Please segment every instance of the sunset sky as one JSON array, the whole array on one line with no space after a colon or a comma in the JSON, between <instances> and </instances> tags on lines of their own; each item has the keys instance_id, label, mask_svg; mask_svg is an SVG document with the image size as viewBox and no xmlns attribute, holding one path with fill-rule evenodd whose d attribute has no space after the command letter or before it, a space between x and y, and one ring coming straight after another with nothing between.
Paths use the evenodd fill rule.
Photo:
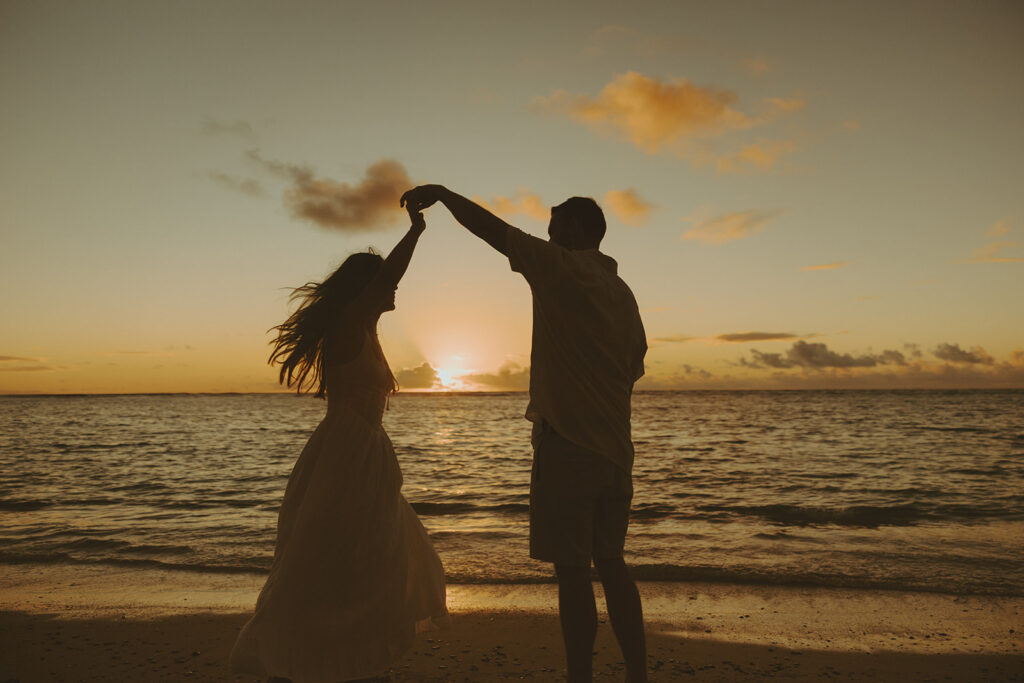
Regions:
<instances>
[{"instance_id":1,"label":"sunset sky","mask_svg":"<svg viewBox=\"0 0 1024 683\"><path fill-rule=\"evenodd\" d=\"M572 195L594 196L604 208L610 227L601 249L616 259L640 306L650 342L643 388L1023 387L1024 377L1024 5L1018 2L580 2L33 2L0 2L0 393L274 391L277 372L266 364L270 328L288 316L288 288L324 277L350 253L372 246L386 253L408 226L396 197L411 184L438 183L485 202L515 226L545 237L548 208ZM427 231L379 334L403 388L525 389L531 325L529 289L504 258L462 229L440 205L427 211Z\"/></svg>"}]
</instances>

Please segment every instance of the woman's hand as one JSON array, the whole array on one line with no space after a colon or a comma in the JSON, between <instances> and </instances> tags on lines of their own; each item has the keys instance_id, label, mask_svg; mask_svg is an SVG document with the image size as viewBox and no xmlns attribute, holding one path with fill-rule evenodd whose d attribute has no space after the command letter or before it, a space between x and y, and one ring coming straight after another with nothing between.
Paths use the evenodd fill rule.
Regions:
<instances>
[{"instance_id":1,"label":"woman's hand","mask_svg":"<svg viewBox=\"0 0 1024 683\"><path fill-rule=\"evenodd\" d=\"M408 212L411 223L410 229L421 233L426 229L425 220L423 214L419 211L413 209L412 205L408 204L407 203L406 208Z\"/></svg>"}]
</instances>

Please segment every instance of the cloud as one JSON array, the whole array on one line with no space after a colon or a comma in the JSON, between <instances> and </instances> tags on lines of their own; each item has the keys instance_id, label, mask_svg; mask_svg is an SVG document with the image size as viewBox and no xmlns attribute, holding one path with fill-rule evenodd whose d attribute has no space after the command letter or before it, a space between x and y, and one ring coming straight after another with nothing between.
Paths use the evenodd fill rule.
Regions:
<instances>
[{"instance_id":1,"label":"cloud","mask_svg":"<svg viewBox=\"0 0 1024 683\"><path fill-rule=\"evenodd\" d=\"M772 67L764 58L758 58L753 57L742 60L741 64L745 69L755 76L760 76L770 72L774 69Z\"/></svg>"},{"instance_id":2,"label":"cloud","mask_svg":"<svg viewBox=\"0 0 1024 683\"><path fill-rule=\"evenodd\" d=\"M679 335L671 335L667 336L657 337L651 340L652 343L684 343L698 339L698 337Z\"/></svg>"},{"instance_id":3,"label":"cloud","mask_svg":"<svg viewBox=\"0 0 1024 683\"><path fill-rule=\"evenodd\" d=\"M715 162L717 174L736 173L744 173L752 170L763 171L771 170L782 156L795 151L795 143L787 141L763 141L741 147L739 151L721 156Z\"/></svg>"},{"instance_id":4,"label":"cloud","mask_svg":"<svg viewBox=\"0 0 1024 683\"><path fill-rule=\"evenodd\" d=\"M991 237L999 237L1008 234L1010 230L1008 218L1004 218L997 221L990 226L989 227L986 232L986 236Z\"/></svg>"},{"instance_id":5,"label":"cloud","mask_svg":"<svg viewBox=\"0 0 1024 683\"><path fill-rule=\"evenodd\" d=\"M830 263L808 266L800 268L801 271L811 271L830 270L844 267L850 264L848 261L838 262Z\"/></svg>"},{"instance_id":6,"label":"cloud","mask_svg":"<svg viewBox=\"0 0 1024 683\"><path fill-rule=\"evenodd\" d=\"M31 366L15 366L11 367L5 366L0 366L0 372L24 372L47 371L51 371L59 369L51 366L39 365L35 365Z\"/></svg>"},{"instance_id":7,"label":"cloud","mask_svg":"<svg viewBox=\"0 0 1024 683\"><path fill-rule=\"evenodd\" d=\"M920 344L910 343L904 343L904 349L907 353L907 354L913 358L923 358L923 353L920 348Z\"/></svg>"},{"instance_id":8,"label":"cloud","mask_svg":"<svg viewBox=\"0 0 1024 683\"><path fill-rule=\"evenodd\" d=\"M697 241L705 244L718 245L745 238L761 230L771 221L783 213L783 210L750 210L741 212L728 213L705 219L691 218L687 219L695 226L683 234L683 239Z\"/></svg>"},{"instance_id":9,"label":"cloud","mask_svg":"<svg viewBox=\"0 0 1024 683\"><path fill-rule=\"evenodd\" d=\"M640 226L646 222L654 205L644 200L632 187L625 190L611 190L604 196L604 201L613 214L617 216L621 221L631 226Z\"/></svg>"},{"instance_id":10,"label":"cloud","mask_svg":"<svg viewBox=\"0 0 1024 683\"><path fill-rule=\"evenodd\" d=\"M414 368L406 368L399 371L396 375L396 380L401 388L410 389L428 389L441 386L441 380L439 374L428 362L425 362Z\"/></svg>"},{"instance_id":11,"label":"cloud","mask_svg":"<svg viewBox=\"0 0 1024 683\"><path fill-rule=\"evenodd\" d=\"M957 344L941 343L932 352L934 356L942 360L955 363L991 365L996 361L980 346L976 346L969 351L963 349Z\"/></svg>"},{"instance_id":12,"label":"cloud","mask_svg":"<svg viewBox=\"0 0 1024 683\"><path fill-rule=\"evenodd\" d=\"M1013 257L999 256L999 253L1006 249L1017 247L1021 244L1017 242L993 242L975 250L971 258L957 261L963 263L1013 263L1024 262L1024 257Z\"/></svg>"},{"instance_id":13,"label":"cloud","mask_svg":"<svg viewBox=\"0 0 1024 683\"><path fill-rule=\"evenodd\" d=\"M887 350L875 355L871 354L855 356L850 354L842 354L832 351L823 343L811 343L801 340L793 343L792 347L784 353L764 353L751 349L752 362L742 358L739 364L758 369L765 367L782 369L798 367L812 369L839 368L859 368L890 364L905 365L907 361L903 353L893 350Z\"/></svg>"},{"instance_id":14,"label":"cloud","mask_svg":"<svg viewBox=\"0 0 1024 683\"><path fill-rule=\"evenodd\" d=\"M414 185L403 166L395 160L382 159L368 167L362 180L357 185L315 177L308 167L264 159L256 149L247 153L248 158L274 174L288 179L294 184L285 193L285 202L294 215L322 226L351 232L378 229L393 224L396 218L404 213L398 202L402 193Z\"/></svg>"},{"instance_id":15,"label":"cloud","mask_svg":"<svg viewBox=\"0 0 1024 683\"><path fill-rule=\"evenodd\" d=\"M544 204L538 195L522 187L513 198L497 196L489 200L474 196L472 200L498 216L509 217L520 215L524 215L539 221L547 221L550 217L550 207Z\"/></svg>"},{"instance_id":16,"label":"cloud","mask_svg":"<svg viewBox=\"0 0 1024 683\"><path fill-rule=\"evenodd\" d=\"M231 122L222 122L206 116L202 121L201 125L201 129L204 134L211 135L233 135L250 141L255 140L256 136L252 125L243 120L237 119Z\"/></svg>"},{"instance_id":17,"label":"cloud","mask_svg":"<svg viewBox=\"0 0 1024 683\"><path fill-rule=\"evenodd\" d=\"M42 360L38 358L12 356L0 355L0 362L39 362Z\"/></svg>"},{"instance_id":18,"label":"cloud","mask_svg":"<svg viewBox=\"0 0 1024 683\"><path fill-rule=\"evenodd\" d=\"M223 187L251 196L263 196L266 194L261 184L258 180L250 178L243 178L218 171L210 171L207 176Z\"/></svg>"},{"instance_id":19,"label":"cloud","mask_svg":"<svg viewBox=\"0 0 1024 683\"><path fill-rule=\"evenodd\" d=\"M557 90L546 96L536 96L532 102L535 108L578 122L600 135L613 135L631 143L648 154L668 152L687 159L696 166L715 165L719 173L729 173L771 169L781 156L794 150L794 143L786 141L761 141L724 152L716 149L715 144L726 136L759 127L800 110L805 106L804 100L796 98L765 98L762 102L762 111L755 116L737 109L738 97L734 92L713 86L698 86L683 78L661 80L630 71L617 76L603 87L596 97Z\"/></svg>"},{"instance_id":20,"label":"cloud","mask_svg":"<svg viewBox=\"0 0 1024 683\"><path fill-rule=\"evenodd\" d=\"M717 335L714 339L724 342L731 343L740 343L762 341L785 341L806 338L799 335L782 332L778 333L768 332L743 332L739 333L729 333Z\"/></svg>"},{"instance_id":21,"label":"cloud","mask_svg":"<svg viewBox=\"0 0 1024 683\"><path fill-rule=\"evenodd\" d=\"M690 388L704 384L713 379L714 375L706 369L688 364L681 364L668 371L654 372L649 366L645 368L645 374L638 382L636 386L637 390L666 390L686 388Z\"/></svg>"},{"instance_id":22,"label":"cloud","mask_svg":"<svg viewBox=\"0 0 1024 683\"><path fill-rule=\"evenodd\" d=\"M784 113L794 113L803 110L806 106L806 100L798 98L781 98L773 97L765 99L765 103L772 109L777 112Z\"/></svg>"},{"instance_id":23,"label":"cloud","mask_svg":"<svg viewBox=\"0 0 1024 683\"><path fill-rule=\"evenodd\" d=\"M461 381L500 390L524 390L529 388L529 367L520 367L517 363L508 362L502 365L496 373L476 373L464 375L457 378Z\"/></svg>"},{"instance_id":24,"label":"cloud","mask_svg":"<svg viewBox=\"0 0 1024 683\"><path fill-rule=\"evenodd\" d=\"M647 153L655 153L693 137L716 135L728 130L742 130L755 126L757 121L734 108L739 98L733 93L719 88L696 86L683 77L664 82L630 71L617 77L605 86L595 98L558 89L548 97L538 96L533 102L541 108L582 123L599 133L616 132Z\"/></svg>"}]
</instances>

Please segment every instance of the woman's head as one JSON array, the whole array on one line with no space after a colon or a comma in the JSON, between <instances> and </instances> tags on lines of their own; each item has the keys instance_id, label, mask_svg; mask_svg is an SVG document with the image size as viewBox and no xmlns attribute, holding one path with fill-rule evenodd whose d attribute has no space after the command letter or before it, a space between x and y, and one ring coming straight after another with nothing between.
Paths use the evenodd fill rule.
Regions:
<instances>
[{"instance_id":1,"label":"woman's head","mask_svg":"<svg viewBox=\"0 0 1024 683\"><path fill-rule=\"evenodd\" d=\"M269 363L280 363L279 381L289 387L295 386L298 393L316 386L316 397L325 396L325 379L323 369L325 339L337 326L341 312L362 292L384 264L382 257L372 251L352 254L330 275L320 283L310 282L292 291L291 300L300 302L298 307L284 323L273 328L278 331Z\"/></svg>"},{"instance_id":2,"label":"woman's head","mask_svg":"<svg viewBox=\"0 0 1024 683\"><path fill-rule=\"evenodd\" d=\"M346 305L360 293L379 271L383 263L383 258L378 254L372 251L354 253L346 258L342 264L318 286L327 301L342 306Z\"/></svg>"}]
</instances>

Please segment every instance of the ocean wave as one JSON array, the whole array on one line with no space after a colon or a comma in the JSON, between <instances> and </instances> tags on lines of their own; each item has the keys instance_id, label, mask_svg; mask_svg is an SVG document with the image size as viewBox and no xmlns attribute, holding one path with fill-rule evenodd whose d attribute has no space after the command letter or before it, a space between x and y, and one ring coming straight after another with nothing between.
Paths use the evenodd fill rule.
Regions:
<instances>
[{"instance_id":1,"label":"ocean wave","mask_svg":"<svg viewBox=\"0 0 1024 683\"><path fill-rule=\"evenodd\" d=\"M646 564L640 563L630 565L630 573L637 581L673 583L715 583L766 586L812 587L830 589L859 589L1016 597L1024 596L1024 586L1007 582L966 582L954 585L916 576L885 578L824 572L781 570L735 567L730 568L702 565ZM195 563L172 562L146 558L81 558L59 553L0 553L0 564L54 564L108 566L187 572L227 574L268 574L271 558L235 564ZM496 566L506 573L452 569L446 575L447 584L551 584L557 582L553 572L524 569L517 570ZM600 577L594 569L591 576L596 580Z\"/></svg>"},{"instance_id":2,"label":"ocean wave","mask_svg":"<svg viewBox=\"0 0 1024 683\"><path fill-rule=\"evenodd\" d=\"M236 574L243 573L269 573L270 561L265 564L220 564L169 562L148 558L119 558L113 557L91 558L74 556L59 552L10 552L0 551L0 564L20 565L29 564L52 565L56 564L79 565L104 565L141 568L161 569L177 571Z\"/></svg>"},{"instance_id":3,"label":"ocean wave","mask_svg":"<svg viewBox=\"0 0 1024 683\"><path fill-rule=\"evenodd\" d=\"M84 443L75 443L55 442L49 445L53 448L58 450L63 453L69 453L93 451L101 451L119 449L129 449L154 445L154 443L149 441L137 441L135 442L120 442L106 443L102 442Z\"/></svg>"},{"instance_id":4,"label":"ocean wave","mask_svg":"<svg viewBox=\"0 0 1024 683\"><path fill-rule=\"evenodd\" d=\"M417 514L425 516L459 515L464 514L483 513L528 514L529 510L529 504L513 503L489 505L480 505L468 503L418 502L410 503Z\"/></svg>"},{"instance_id":5,"label":"ocean wave","mask_svg":"<svg viewBox=\"0 0 1024 683\"><path fill-rule=\"evenodd\" d=\"M142 482L111 487L109 490L114 491L131 491L142 492L164 490L169 488L167 485L157 482L146 481L148 482Z\"/></svg>"},{"instance_id":6,"label":"ocean wave","mask_svg":"<svg viewBox=\"0 0 1024 683\"><path fill-rule=\"evenodd\" d=\"M641 581L729 583L733 584L883 590L982 595L1024 596L1024 586L1010 583L981 584L976 582L957 585L928 581L923 577L891 578L881 579L877 577L821 572L775 571L745 568L728 568L709 566L683 566L667 564L639 564L630 566L630 572L634 579Z\"/></svg>"},{"instance_id":7,"label":"ocean wave","mask_svg":"<svg viewBox=\"0 0 1024 683\"><path fill-rule=\"evenodd\" d=\"M908 526L923 521L953 521L978 520L986 518L1005 519L1021 519L1021 511L1006 507L978 507L967 505L923 505L911 503L885 506L861 505L835 508L784 504L758 505L702 505L695 508L703 512L724 513L731 515L759 517L774 523L796 526L831 525L850 527Z\"/></svg>"},{"instance_id":8,"label":"ocean wave","mask_svg":"<svg viewBox=\"0 0 1024 683\"><path fill-rule=\"evenodd\" d=\"M0 500L0 511L6 511L23 512L40 510L51 506L53 504L49 501L33 500Z\"/></svg>"}]
</instances>

